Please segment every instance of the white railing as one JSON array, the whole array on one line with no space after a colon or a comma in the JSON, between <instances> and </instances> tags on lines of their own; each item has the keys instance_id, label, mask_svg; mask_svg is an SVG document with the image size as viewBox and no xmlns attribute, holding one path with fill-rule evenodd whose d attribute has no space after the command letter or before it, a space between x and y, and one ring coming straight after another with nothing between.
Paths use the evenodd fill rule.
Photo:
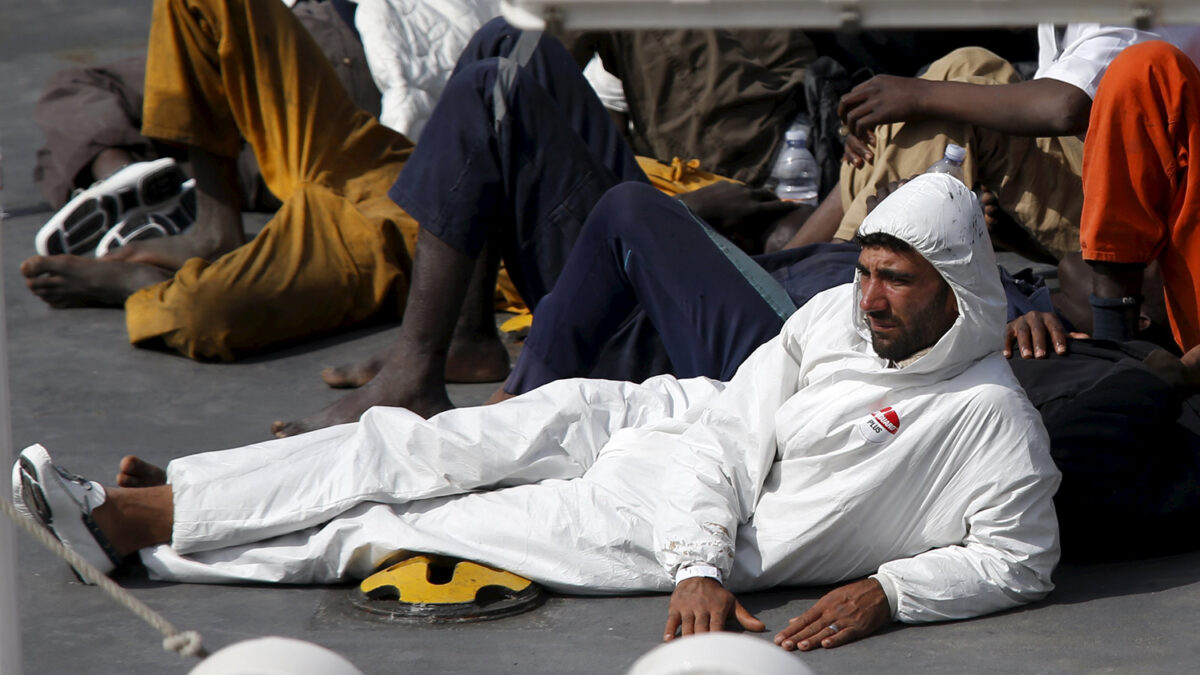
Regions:
<instances>
[{"instance_id":1,"label":"white railing","mask_svg":"<svg viewBox=\"0 0 1200 675\"><path fill-rule=\"evenodd\" d=\"M1149 28L1156 25L1200 23L1200 1L1194 0L502 0L502 13L509 22L523 29L586 29L671 28L727 27L738 28L794 26L812 29L967 28L1028 26L1040 23L1100 22Z\"/></svg>"},{"instance_id":2,"label":"white railing","mask_svg":"<svg viewBox=\"0 0 1200 675\"><path fill-rule=\"evenodd\" d=\"M0 514L0 673L19 675L22 670L17 602L15 530L9 519ZM0 479L1 499L11 499L10 470L16 458L12 450L7 361L7 349L3 277L0 273L0 472L4 477ZM2 156L0 156L0 233L3 225L3 181ZM3 259L3 246L0 242L0 260Z\"/></svg>"}]
</instances>

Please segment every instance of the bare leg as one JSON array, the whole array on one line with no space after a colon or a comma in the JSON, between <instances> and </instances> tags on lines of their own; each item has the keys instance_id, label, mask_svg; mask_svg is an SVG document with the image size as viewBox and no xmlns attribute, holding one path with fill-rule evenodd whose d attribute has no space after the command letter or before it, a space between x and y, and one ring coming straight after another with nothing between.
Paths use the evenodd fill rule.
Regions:
<instances>
[{"instance_id":1,"label":"bare leg","mask_svg":"<svg viewBox=\"0 0 1200 675\"><path fill-rule=\"evenodd\" d=\"M107 497L104 503L90 513L93 520L119 554L127 555L146 547L170 542L173 525L173 489L168 485L147 488L126 488L116 487L106 488Z\"/></svg>"},{"instance_id":2,"label":"bare leg","mask_svg":"<svg viewBox=\"0 0 1200 675\"><path fill-rule=\"evenodd\" d=\"M116 483L119 487L128 488L141 488L161 486L166 484L166 472L161 468L145 461L135 456L129 455L121 459L116 478Z\"/></svg>"},{"instance_id":3,"label":"bare leg","mask_svg":"<svg viewBox=\"0 0 1200 675\"><path fill-rule=\"evenodd\" d=\"M980 202L992 241L997 246L1017 253L1030 260L1050 264L1057 264L1058 260L1039 242L1009 214L1001 208L995 195L985 185L982 189Z\"/></svg>"},{"instance_id":4,"label":"bare leg","mask_svg":"<svg viewBox=\"0 0 1200 675\"><path fill-rule=\"evenodd\" d=\"M501 341L495 322L495 289L500 257L494 245L486 245L475 264L471 280L449 344L445 369L445 380L449 382L470 383L501 381L506 378L510 370L510 358L507 349Z\"/></svg>"},{"instance_id":5,"label":"bare leg","mask_svg":"<svg viewBox=\"0 0 1200 675\"><path fill-rule=\"evenodd\" d=\"M839 183L817 207L793 236L782 248L789 249L811 244L831 241L836 233L844 215L841 200Z\"/></svg>"},{"instance_id":6,"label":"bare leg","mask_svg":"<svg viewBox=\"0 0 1200 675\"><path fill-rule=\"evenodd\" d=\"M91 174L95 180L101 180L110 176L118 170L134 162L132 156L122 148L105 148L93 160L90 166Z\"/></svg>"},{"instance_id":7,"label":"bare leg","mask_svg":"<svg viewBox=\"0 0 1200 675\"><path fill-rule=\"evenodd\" d=\"M245 235L241 218L241 200L236 159L212 154L195 147L188 147L195 175L197 216L196 222L186 231L180 235L130 243L108 255L104 260L120 260L152 265L171 270L178 270L188 259L198 257L211 260L245 243Z\"/></svg>"},{"instance_id":8,"label":"bare leg","mask_svg":"<svg viewBox=\"0 0 1200 675\"><path fill-rule=\"evenodd\" d=\"M491 252L494 247L488 245L476 263L463 308L459 315L448 350L445 377L447 382L470 383L499 381L507 376L510 366L509 354L498 336L494 319L493 300L498 262ZM391 352L390 347L361 362L323 369L321 379L332 388L356 388L365 385L383 368Z\"/></svg>"},{"instance_id":9,"label":"bare leg","mask_svg":"<svg viewBox=\"0 0 1200 675\"><path fill-rule=\"evenodd\" d=\"M431 416L453 407L445 389L445 374L448 349L476 262L422 229L415 248L412 280L405 314L398 338L376 376L363 386L316 414L294 422L275 421L271 431L277 436L282 437L356 420L369 408L378 405L405 407L423 416Z\"/></svg>"}]
</instances>

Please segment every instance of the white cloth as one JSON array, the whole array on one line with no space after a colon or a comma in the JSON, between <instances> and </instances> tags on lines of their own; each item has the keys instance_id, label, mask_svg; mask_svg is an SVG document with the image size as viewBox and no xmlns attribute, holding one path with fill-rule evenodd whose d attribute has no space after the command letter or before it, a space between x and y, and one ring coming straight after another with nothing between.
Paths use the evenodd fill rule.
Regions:
<instances>
[{"instance_id":1,"label":"white cloth","mask_svg":"<svg viewBox=\"0 0 1200 675\"><path fill-rule=\"evenodd\" d=\"M499 13L499 0L356 0L355 25L361 37L369 69L382 96L381 122L416 142L446 84L459 56L478 28Z\"/></svg>"},{"instance_id":2,"label":"white cloth","mask_svg":"<svg viewBox=\"0 0 1200 675\"><path fill-rule=\"evenodd\" d=\"M1076 86L1094 99L1097 87L1108 66L1120 51L1133 44L1149 40L1160 39L1155 34L1125 26L1105 25L1093 23L1081 23L1057 27L1051 23L1038 25L1039 65L1033 79L1046 78L1055 79Z\"/></svg>"},{"instance_id":3,"label":"white cloth","mask_svg":"<svg viewBox=\"0 0 1200 675\"><path fill-rule=\"evenodd\" d=\"M1037 599L1053 588L1049 577L1059 555L1052 499L1058 480L1041 422L998 352L1004 323L1004 297L978 204L968 189L948 175L918 176L884 202L864 222L863 231L893 233L923 253L951 283L961 315L927 355L898 370L874 354L857 309L857 283L822 292L788 320L781 334L755 352L727 385L704 379L654 378L643 384L585 380L559 381L495 406L450 411L426 421L404 410L373 408L359 422L241 449L182 458L167 468L175 493L173 544L141 552L153 577L183 581L324 582L365 575L397 548L475 559L531 578L555 590L593 593L668 590L679 567L702 563L718 568L732 591L788 584L826 584L876 573L904 622L967 617Z\"/></svg>"},{"instance_id":4,"label":"white cloth","mask_svg":"<svg viewBox=\"0 0 1200 675\"><path fill-rule=\"evenodd\" d=\"M584 76L606 109L627 114L629 109L624 93L622 81L607 70L599 54L595 54L584 68L583 72Z\"/></svg>"}]
</instances>

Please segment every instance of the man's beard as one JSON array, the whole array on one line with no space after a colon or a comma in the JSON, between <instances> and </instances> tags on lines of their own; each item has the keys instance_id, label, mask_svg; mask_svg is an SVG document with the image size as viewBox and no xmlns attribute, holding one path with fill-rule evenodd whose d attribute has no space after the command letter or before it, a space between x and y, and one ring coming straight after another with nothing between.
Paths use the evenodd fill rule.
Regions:
<instances>
[{"instance_id":1,"label":"man's beard","mask_svg":"<svg viewBox=\"0 0 1200 675\"><path fill-rule=\"evenodd\" d=\"M947 294L951 292L948 285L942 285L937 297L920 312L912 316L902 324L898 324L899 329L891 340L879 338L868 322L868 328L872 336L872 346L879 357L895 362L903 361L919 351L935 344L954 322L946 323L945 310ZM867 317L885 321L896 321L896 317L890 311L884 312L867 313Z\"/></svg>"}]
</instances>

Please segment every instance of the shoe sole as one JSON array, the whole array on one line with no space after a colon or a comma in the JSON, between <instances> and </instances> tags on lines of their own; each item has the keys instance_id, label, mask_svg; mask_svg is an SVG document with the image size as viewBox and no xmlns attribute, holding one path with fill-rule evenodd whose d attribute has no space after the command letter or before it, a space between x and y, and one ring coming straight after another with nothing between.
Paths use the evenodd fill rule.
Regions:
<instances>
[{"instance_id":1,"label":"shoe sole","mask_svg":"<svg viewBox=\"0 0 1200 675\"><path fill-rule=\"evenodd\" d=\"M105 189L101 186L89 188L66 205L39 230L35 240L35 248L40 255L77 254L93 252L105 233L119 222L143 213L172 206L172 201L178 202L181 195L181 187L187 178L175 163L158 160L163 163L129 184Z\"/></svg>"},{"instance_id":2,"label":"shoe sole","mask_svg":"<svg viewBox=\"0 0 1200 675\"><path fill-rule=\"evenodd\" d=\"M14 503L21 514L41 524L58 540L76 553L81 553L64 539L54 526L53 513L46 498L42 487L43 479L36 464L25 455L29 452L38 452L44 466L63 474L63 469L55 466L47 452L38 445L36 451L29 447L19 456L13 472ZM96 545L114 568L121 566L122 557L116 553L92 518L87 513L80 513L81 520ZM68 565L75 577L84 584L92 584L73 566ZM93 560L92 565L100 567Z\"/></svg>"},{"instance_id":3,"label":"shoe sole","mask_svg":"<svg viewBox=\"0 0 1200 675\"><path fill-rule=\"evenodd\" d=\"M21 457L18 462L21 470L20 477L21 491L20 495L22 503L29 512L42 524L53 531L52 524L52 513L41 490L37 486L36 482L30 479L30 474L36 474L36 468L25 457Z\"/></svg>"},{"instance_id":4,"label":"shoe sole","mask_svg":"<svg viewBox=\"0 0 1200 675\"><path fill-rule=\"evenodd\" d=\"M195 221L195 179L190 179L182 184L180 194L168 208L162 208L145 212L122 220L106 231L94 249L95 257L102 258L112 251L125 246L129 243L179 234L186 230Z\"/></svg>"}]
</instances>

